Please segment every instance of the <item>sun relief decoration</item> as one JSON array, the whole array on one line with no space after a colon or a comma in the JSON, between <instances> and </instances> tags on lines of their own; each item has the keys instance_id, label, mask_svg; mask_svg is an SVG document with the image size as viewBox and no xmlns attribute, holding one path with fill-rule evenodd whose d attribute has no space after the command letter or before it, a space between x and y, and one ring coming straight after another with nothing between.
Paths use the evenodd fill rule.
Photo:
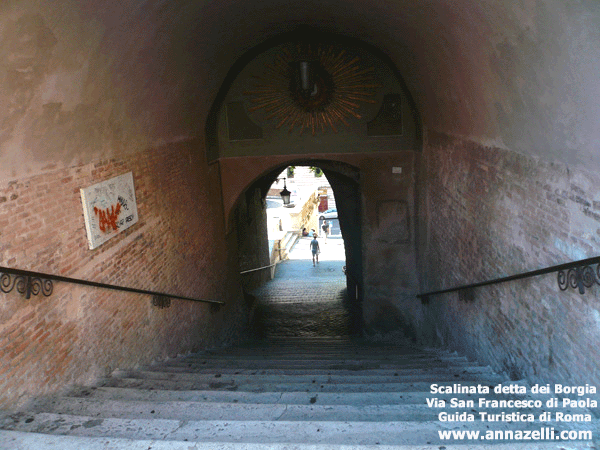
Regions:
<instances>
[{"instance_id":1,"label":"sun relief decoration","mask_svg":"<svg viewBox=\"0 0 600 450\"><path fill-rule=\"evenodd\" d=\"M376 84L374 78L375 67L362 67L360 58L348 55L345 50L336 50L331 46L326 49L320 46L298 44L292 47L284 49L276 58L273 64L266 65L266 72L261 76L257 76L257 83L252 90L245 92L253 105L249 108L250 112L265 110L267 120L276 119L276 129L288 126L290 132L297 128L302 135L306 129L314 135L319 131L323 133L330 128L337 134L339 122L347 126L352 118L362 119L359 109L362 103L375 103L374 97L380 85Z\"/></svg>"}]
</instances>

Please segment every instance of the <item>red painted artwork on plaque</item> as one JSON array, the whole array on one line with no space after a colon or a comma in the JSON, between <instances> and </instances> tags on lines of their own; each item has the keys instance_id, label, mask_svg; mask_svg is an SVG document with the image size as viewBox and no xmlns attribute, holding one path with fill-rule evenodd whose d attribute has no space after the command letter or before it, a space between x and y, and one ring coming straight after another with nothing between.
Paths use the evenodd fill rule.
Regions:
<instances>
[{"instance_id":1,"label":"red painted artwork on plaque","mask_svg":"<svg viewBox=\"0 0 600 450\"><path fill-rule=\"evenodd\" d=\"M99 216L99 228L102 232L106 232L111 230L116 231L118 230L117 223L117 219L121 209L121 204L117 203L116 208L113 204L110 209L102 210L94 206L94 211L95 215Z\"/></svg>"}]
</instances>

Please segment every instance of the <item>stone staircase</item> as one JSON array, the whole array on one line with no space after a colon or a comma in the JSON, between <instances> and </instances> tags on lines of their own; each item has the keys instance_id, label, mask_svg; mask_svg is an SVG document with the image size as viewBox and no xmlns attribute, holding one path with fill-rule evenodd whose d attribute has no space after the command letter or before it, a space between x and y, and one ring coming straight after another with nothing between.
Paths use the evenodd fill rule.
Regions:
<instances>
[{"instance_id":1,"label":"stone staircase","mask_svg":"<svg viewBox=\"0 0 600 450\"><path fill-rule=\"evenodd\" d=\"M443 395L430 393L431 385L496 386L506 379L453 353L432 349L370 344L351 338L281 337L179 358L135 370L118 370L95 387L78 387L63 395L37 399L22 410L0 414L0 449L22 449L201 450L235 450L416 449L556 449L595 448L592 441L494 441L442 439L438 431L538 430L543 426L563 429L558 423L490 422L443 422L437 419L440 412L477 414L478 408L439 408L428 406L427 398L470 400L482 396L469 394ZM496 394L492 391L486 399L524 398L520 395ZM582 428L595 430L596 423L588 423ZM497 414L509 410L486 410ZM541 411L520 410L538 415Z\"/></svg>"}]
</instances>

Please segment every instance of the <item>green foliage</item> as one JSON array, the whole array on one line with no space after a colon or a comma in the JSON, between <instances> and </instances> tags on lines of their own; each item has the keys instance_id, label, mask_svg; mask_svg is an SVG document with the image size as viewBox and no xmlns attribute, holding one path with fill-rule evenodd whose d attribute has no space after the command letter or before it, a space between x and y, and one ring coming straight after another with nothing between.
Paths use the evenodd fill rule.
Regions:
<instances>
[{"instance_id":1,"label":"green foliage","mask_svg":"<svg viewBox=\"0 0 600 450\"><path fill-rule=\"evenodd\" d=\"M321 177L323 174L322 170L318 167L311 166L310 169L314 174L315 177Z\"/></svg>"}]
</instances>

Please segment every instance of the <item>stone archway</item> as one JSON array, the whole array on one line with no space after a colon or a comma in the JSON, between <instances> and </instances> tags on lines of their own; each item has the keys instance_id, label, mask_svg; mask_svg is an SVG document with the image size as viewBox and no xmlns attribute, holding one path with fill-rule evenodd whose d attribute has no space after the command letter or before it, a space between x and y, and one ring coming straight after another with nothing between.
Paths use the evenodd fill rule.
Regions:
<instances>
[{"instance_id":1,"label":"stone archway","mask_svg":"<svg viewBox=\"0 0 600 450\"><path fill-rule=\"evenodd\" d=\"M344 297L342 309L346 309L351 325L352 333L360 333L362 326L362 315L361 311L363 268L362 247L362 224L360 182L360 170L356 167L343 162L320 159L296 159L273 165L249 182L239 195L230 211L227 220L230 238L231 252L236 252L241 272L251 267L268 267L270 262L269 255L266 250L268 246L266 220L264 205L266 195L272 183L288 165L303 166L315 166L322 169L335 193L338 215L345 251L345 262L340 262L336 270L342 279L343 294L336 294L335 299L340 295ZM258 286L270 280L270 270L261 270L249 274L243 273L240 280L253 317L257 299L252 295ZM301 326L313 327L315 315L306 317L307 324ZM261 308L261 318L270 309ZM307 282L302 277L296 282ZM328 292L323 299L327 303L326 297L332 292ZM344 263L346 270L342 271ZM311 308L307 304L304 308ZM295 263L291 261L284 264Z\"/></svg>"},{"instance_id":2,"label":"stone archway","mask_svg":"<svg viewBox=\"0 0 600 450\"><path fill-rule=\"evenodd\" d=\"M227 228L232 236L229 241L236 244L235 252L244 260L252 260L251 264L257 267L268 265L268 256L264 251L267 236L259 234L258 229L267 218L262 218L262 202L269 188L280 172L288 165L310 165L320 167L330 182L336 196L338 207L340 226L345 243L348 278L348 291L354 293L356 302L361 302L362 282L362 215L361 211L360 170L351 164L323 159L293 159L283 163L278 163L257 176L238 193L237 198L226 213L227 221ZM230 176L238 175L237 171L231 170ZM227 184L228 177L226 175L223 184ZM255 255L254 260L251 255Z\"/></svg>"}]
</instances>

